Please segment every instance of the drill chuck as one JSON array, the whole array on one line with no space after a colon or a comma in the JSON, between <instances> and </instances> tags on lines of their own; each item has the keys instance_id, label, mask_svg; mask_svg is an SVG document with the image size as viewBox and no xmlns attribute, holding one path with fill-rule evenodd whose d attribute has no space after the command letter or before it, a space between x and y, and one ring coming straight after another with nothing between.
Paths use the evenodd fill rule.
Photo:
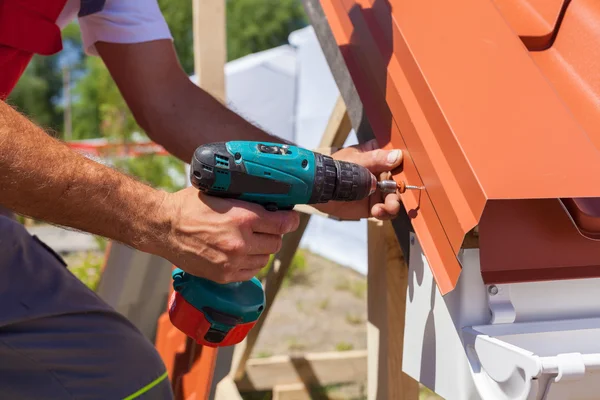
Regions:
<instances>
[{"instance_id":1,"label":"drill chuck","mask_svg":"<svg viewBox=\"0 0 600 400\"><path fill-rule=\"evenodd\" d=\"M331 201L354 201L363 199L374 193L377 188L377 180L369 170L362 166L344 161L336 160L329 156L317 153L314 154L315 170L312 194L308 204L323 203Z\"/></svg>"}]
</instances>

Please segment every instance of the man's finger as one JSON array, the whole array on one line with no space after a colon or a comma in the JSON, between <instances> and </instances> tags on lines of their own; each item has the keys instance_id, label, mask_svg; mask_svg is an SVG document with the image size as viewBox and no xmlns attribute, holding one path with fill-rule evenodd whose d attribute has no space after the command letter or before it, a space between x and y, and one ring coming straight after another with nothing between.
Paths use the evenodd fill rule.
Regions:
<instances>
[{"instance_id":1,"label":"man's finger","mask_svg":"<svg viewBox=\"0 0 600 400\"><path fill-rule=\"evenodd\" d=\"M397 215L400 211L400 201L398 195L392 193L385 196L384 204L384 208L387 213L391 215Z\"/></svg>"},{"instance_id":2,"label":"man's finger","mask_svg":"<svg viewBox=\"0 0 600 400\"><path fill-rule=\"evenodd\" d=\"M249 255L259 255L274 254L278 252L281 248L282 242L282 235L277 235L261 233L254 233L248 242L249 249L248 252Z\"/></svg>"},{"instance_id":3,"label":"man's finger","mask_svg":"<svg viewBox=\"0 0 600 400\"><path fill-rule=\"evenodd\" d=\"M375 174L392 170L401 165L403 158L402 151L398 149L390 150L377 149L360 153L349 154L345 161L352 162L361 165L365 167Z\"/></svg>"},{"instance_id":4,"label":"man's finger","mask_svg":"<svg viewBox=\"0 0 600 400\"><path fill-rule=\"evenodd\" d=\"M277 235L281 235L297 230L299 223L299 214L295 211L279 211L275 212L264 210L262 210L252 222L251 227L253 232Z\"/></svg>"},{"instance_id":5,"label":"man's finger","mask_svg":"<svg viewBox=\"0 0 600 400\"><path fill-rule=\"evenodd\" d=\"M235 275L234 280L235 282L239 282L248 281L254 277L260 272L262 268L256 268L254 269L245 269L238 271Z\"/></svg>"},{"instance_id":6,"label":"man's finger","mask_svg":"<svg viewBox=\"0 0 600 400\"><path fill-rule=\"evenodd\" d=\"M384 206L384 204L380 203L374 205L371 209L371 215L375 218L379 220L388 220L392 219L396 216L394 215L390 215L386 210Z\"/></svg>"}]
</instances>

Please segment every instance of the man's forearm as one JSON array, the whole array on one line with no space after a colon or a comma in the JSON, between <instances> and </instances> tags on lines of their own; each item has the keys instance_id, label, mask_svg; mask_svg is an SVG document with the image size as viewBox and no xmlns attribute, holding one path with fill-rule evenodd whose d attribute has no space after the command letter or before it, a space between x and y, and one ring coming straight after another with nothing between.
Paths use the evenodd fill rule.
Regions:
<instances>
[{"instance_id":1,"label":"man's forearm","mask_svg":"<svg viewBox=\"0 0 600 400\"><path fill-rule=\"evenodd\" d=\"M287 143L282 138L271 135L253 125L237 114L230 110L213 97L190 82L183 82L177 92L173 92L173 107L168 108L170 115L162 115L151 118L146 128L150 136L160 138L163 146L170 152L186 162L190 162L193 152L199 145L219 141L249 140L260 141L267 141L279 143ZM169 132L173 135L160 135L165 132Z\"/></svg>"},{"instance_id":2,"label":"man's forearm","mask_svg":"<svg viewBox=\"0 0 600 400\"><path fill-rule=\"evenodd\" d=\"M228 108L192 82L182 69L178 61L172 42L168 40L158 40L144 43L130 44L121 44L98 42L96 47L137 121L151 139L163 146L166 150L188 164L196 148L203 144L219 141L245 140L268 141L286 143L283 139L269 134L255 126Z\"/></svg>"},{"instance_id":3,"label":"man's forearm","mask_svg":"<svg viewBox=\"0 0 600 400\"><path fill-rule=\"evenodd\" d=\"M167 230L169 221L164 220L159 210L166 194L150 187L106 166L96 163L77 153L47 134L4 102L0 102L0 204L22 215L104 236L138 248L144 248L147 243L159 240L156 236Z\"/></svg>"}]
</instances>

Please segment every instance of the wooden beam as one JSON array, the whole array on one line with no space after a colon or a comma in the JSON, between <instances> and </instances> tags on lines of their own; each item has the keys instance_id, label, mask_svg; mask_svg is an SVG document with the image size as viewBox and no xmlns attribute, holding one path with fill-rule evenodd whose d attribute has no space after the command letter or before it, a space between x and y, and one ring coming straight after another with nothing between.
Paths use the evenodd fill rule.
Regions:
<instances>
[{"instance_id":1,"label":"wooden beam","mask_svg":"<svg viewBox=\"0 0 600 400\"><path fill-rule=\"evenodd\" d=\"M343 147L349 133L352 129L351 121L348 115L344 101L342 97L338 96L336 103L328 121L328 124L324 132L321 142L322 145L330 146L335 148L339 148Z\"/></svg>"},{"instance_id":2,"label":"wooden beam","mask_svg":"<svg viewBox=\"0 0 600 400\"><path fill-rule=\"evenodd\" d=\"M226 101L225 78L224 69L227 59L226 30L226 5L224 0L193 0L193 33L194 67L198 85L220 101L224 103Z\"/></svg>"},{"instance_id":3,"label":"wooden beam","mask_svg":"<svg viewBox=\"0 0 600 400\"><path fill-rule=\"evenodd\" d=\"M419 384L402 371L402 366L407 286L408 280L408 268L391 223L387 222L368 222L368 332L369 373L368 386L368 400L384 400L388 399L403 400L415 400L419 398Z\"/></svg>"},{"instance_id":4,"label":"wooden beam","mask_svg":"<svg viewBox=\"0 0 600 400\"><path fill-rule=\"evenodd\" d=\"M310 392L305 385L300 383L301 384L278 385L273 388L273 400L312 400Z\"/></svg>"},{"instance_id":5,"label":"wooden beam","mask_svg":"<svg viewBox=\"0 0 600 400\"><path fill-rule=\"evenodd\" d=\"M225 76L224 70L227 59L226 34L226 5L224 0L192 0L193 6L193 32L194 66L196 77L196 84L221 102L226 103ZM189 372L182 377L182 390L184 398L194 398L198 400L206 400L214 397L217 385L223 377L215 374L218 372L229 369L231 360L227 356L227 352L219 357L219 349L201 346L188 339L186 351L195 355Z\"/></svg>"},{"instance_id":6,"label":"wooden beam","mask_svg":"<svg viewBox=\"0 0 600 400\"><path fill-rule=\"evenodd\" d=\"M309 353L302 356L293 357L286 355L275 356L267 358L249 360L247 364L247 373L242 381L237 382L240 392L270 390L281 385L296 385L300 384L306 387L317 386L322 387L328 385L340 383L365 382L367 378L367 350L352 350L354 351Z\"/></svg>"}]
</instances>

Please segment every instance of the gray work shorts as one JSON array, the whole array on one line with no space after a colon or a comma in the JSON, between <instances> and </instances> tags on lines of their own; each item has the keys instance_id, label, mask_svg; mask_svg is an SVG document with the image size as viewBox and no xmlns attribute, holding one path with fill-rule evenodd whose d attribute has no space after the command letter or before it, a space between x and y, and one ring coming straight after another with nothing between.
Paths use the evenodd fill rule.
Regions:
<instances>
[{"instance_id":1,"label":"gray work shorts","mask_svg":"<svg viewBox=\"0 0 600 400\"><path fill-rule=\"evenodd\" d=\"M165 366L155 348L131 323L108 305L69 271L60 257L35 237L30 235L20 223L0 215L0 399L21 400L70 399L155 399L160 400L173 398Z\"/></svg>"}]
</instances>

